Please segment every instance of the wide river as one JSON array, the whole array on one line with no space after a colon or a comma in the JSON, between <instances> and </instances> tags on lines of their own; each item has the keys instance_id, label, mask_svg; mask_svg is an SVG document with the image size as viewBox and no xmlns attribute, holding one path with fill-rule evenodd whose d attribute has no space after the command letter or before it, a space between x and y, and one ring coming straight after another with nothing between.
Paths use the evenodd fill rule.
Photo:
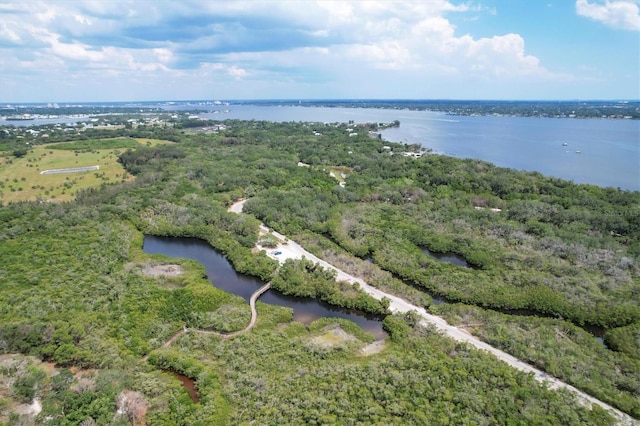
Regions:
<instances>
[{"instance_id":1,"label":"wide river","mask_svg":"<svg viewBox=\"0 0 640 426\"><path fill-rule=\"evenodd\" d=\"M215 106L221 112L198 114L203 118L218 120L232 119L283 122L296 122L345 123L352 120L356 123L370 122L385 123L400 120L400 127L383 130L383 137L389 141L413 144L417 143L438 153L464 158L482 159L503 167L532 171L573 181L629 190L640 190L640 120L605 119L541 118L494 116L451 116L439 112L367 108L237 105ZM82 119L58 118L59 119L16 122L6 122L14 125L47 124L78 121ZM174 111L204 108L200 106L158 104L149 106L157 106Z\"/></svg>"},{"instance_id":2,"label":"wide river","mask_svg":"<svg viewBox=\"0 0 640 426\"><path fill-rule=\"evenodd\" d=\"M399 119L400 127L383 130L383 137L389 141L413 144L417 143L438 153L459 157L485 160L500 166L521 170L534 171L580 183L586 183L632 190L640 190L640 120L508 117L504 116L451 116L441 112L364 108L229 105L229 112L200 114L202 118L219 119L263 120L276 122L301 121L311 121L327 123L352 121L356 123L369 122L388 123Z\"/></svg>"}]
</instances>

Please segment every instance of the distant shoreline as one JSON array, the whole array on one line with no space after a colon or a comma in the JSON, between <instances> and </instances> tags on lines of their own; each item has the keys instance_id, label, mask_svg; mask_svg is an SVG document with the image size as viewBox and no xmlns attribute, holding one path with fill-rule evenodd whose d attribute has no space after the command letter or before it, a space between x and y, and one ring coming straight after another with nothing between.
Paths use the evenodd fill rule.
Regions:
<instances>
[{"instance_id":1,"label":"distant shoreline","mask_svg":"<svg viewBox=\"0 0 640 426\"><path fill-rule=\"evenodd\" d=\"M400 110L441 112L452 116L496 116L519 117L625 119L640 120L640 100L564 100L558 101L526 100L440 100L348 99L342 100L336 99L316 100L266 99L264 100L225 100L144 101L136 102L94 102L53 104L49 103L5 103L0 105L0 118L7 120L12 116L28 114L53 115L77 114L80 109L91 110L89 114L111 113L116 112L127 113L142 112L141 108L147 112L155 112L173 110L179 108L183 111L194 111L203 112L223 106L244 105L267 106L288 106L338 108L370 108Z\"/></svg>"}]
</instances>

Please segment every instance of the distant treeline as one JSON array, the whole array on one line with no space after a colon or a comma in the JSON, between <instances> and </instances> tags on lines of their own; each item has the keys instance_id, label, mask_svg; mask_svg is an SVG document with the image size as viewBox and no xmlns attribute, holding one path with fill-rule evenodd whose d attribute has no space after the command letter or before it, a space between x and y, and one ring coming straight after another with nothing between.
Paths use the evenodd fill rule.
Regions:
<instances>
[{"instance_id":1,"label":"distant treeline","mask_svg":"<svg viewBox=\"0 0 640 426\"><path fill-rule=\"evenodd\" d=\"M502 115L532 117L600 118L615 118L640 119L640 101L500 101L476 100L373 100L279 100L239 101L233 103L244 104L322 107L371 108L422 110L443 112L453 115Z\"/></svg>"},{"instance_id":2,"label":"distant treeline","mask_svg":"<svg viewBox=\"0 0 640 426\"><path fill-rule=\"evenodd\" d=\"M41 115L71 115L84 114L88 115L103 114L126 113L138 114L142 112L156 112L163 111L162 108L145 106L145 107L136 106L114 105L105 104L107 105L65 105L61 106L41 105L22 105L14 107L8 107L0 108L0 116L4 117L8 117L27 114L32 115L36 114Z\"/></svg>"}]
</instances>

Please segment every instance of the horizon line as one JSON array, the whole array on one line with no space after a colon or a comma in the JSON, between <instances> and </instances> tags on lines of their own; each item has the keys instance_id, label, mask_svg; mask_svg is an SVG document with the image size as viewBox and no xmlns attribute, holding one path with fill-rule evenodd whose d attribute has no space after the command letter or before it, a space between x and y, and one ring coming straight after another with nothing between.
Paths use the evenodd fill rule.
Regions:
<instances>
[{"instance_id":1,"label":"horizon line","mask_svg":"<svg viewBox=\"0 0 640 426\"><path fill-rule=\"evenodd\" d=\"M0 105L14 105L35 104L39 105L54 104L84 104L89 103L93 104L102 103L158 103L181 102L295 102L369 102L373 101L414 102L426 101L447 102L604 102L633 103L640 102L640 98L636 99L628 98L617 98L585 99L574 98L570 99L475 99L471 98L467 99L463 98L211 98L209 99L166 99L144 100L117 100L53 101L0 101Z\"/></svg>"}]
</instances>

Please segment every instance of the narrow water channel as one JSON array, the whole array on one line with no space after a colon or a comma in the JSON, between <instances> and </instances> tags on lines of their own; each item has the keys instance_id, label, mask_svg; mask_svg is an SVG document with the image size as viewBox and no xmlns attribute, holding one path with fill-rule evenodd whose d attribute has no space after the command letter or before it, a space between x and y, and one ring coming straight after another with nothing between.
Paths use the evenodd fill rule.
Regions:
<instances>
[{"instance_id":1,"label":"narrow water channel","mask_svg":"<svg viewBox=\"0 0 640 426\"><path fill-rule=\"evenodd\" d=\"M145 236L143 249L146 254L162 254L169 257L178 258L186 258L197 261L205 267L208 279L215 287L227 292L241 296L248 302L251 295L265 283L256 278L236 272L226 258L205 241L194 238L184 238ZM260 297L261 302L292 308L294 313L294 320L307 325L320 318L327 317L333 317L347 319L357 324L366 331L374 335L377 340L389 336L383 329L381 317L330 305L316 299L286 296L272 288Z\"/></svg>"},{"instance_id":2,"label":"narrow water channel","mask_svg":"<svg viewBox=\"0 0 640 426\"><path fill-rule=\"evenodd\" d=\"M451 263L463 267L472 268L472 265L468 264L464 258L453 253L434 253L425 248L421 248L424 254L440 261ZM458 303L455 301L446 299L445 297L438 296L425 288L416 284L405 280L392 272L393 276L407 285L427 294L431 297L433 305L439 305L445 303ZM538 312L528 309L513 309L485 307L484 309L488 309L505 314L519 316L525 316L546 317ZM582 325L581 328L592 335L597 342L603 346L607 347L604 341L604 336L607 330L602 327L594 325ZM370 257L363 259L373 263L373 259Z\"/></svg>"},{"instance_id":3,"label":"narrow water channel","mask_svg":"<svg viewBox=\"0 0 640 426\"><path fill-rule=\"evenodd\" d=\"M191 399L195 403L199 403L200 399L199 395L196 389L195 382L190 378L174 371L170 370L162 370L171 374L179 380L184 388L186 389Z\"/></svg>"}]
</instances>

